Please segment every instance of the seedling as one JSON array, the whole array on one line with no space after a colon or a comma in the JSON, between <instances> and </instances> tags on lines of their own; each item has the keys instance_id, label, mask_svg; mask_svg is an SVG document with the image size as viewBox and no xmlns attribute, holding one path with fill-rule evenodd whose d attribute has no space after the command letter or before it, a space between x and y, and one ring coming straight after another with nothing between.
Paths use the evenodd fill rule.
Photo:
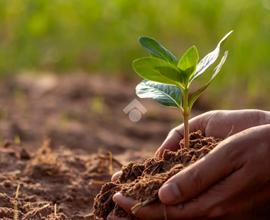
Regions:
<instances>
[{"instance_id":1,"label":"seedling","mask_svg":"<svg viewBox=\"0 0 270 220\"><path fill-rule=\"evenodd\" d=\"M203 92L211 83L220 71L228 55L228 51L225 51L224 54L214 69L209 80L197 90L190 94L190 87L193 81L203 74L204 72L218 60L220 53L220 48L222 43L233 31L229 31L219 42L214 50L209 53L199 61L199 55L196 46L193 46L186 50L179 60L175 55L154 39L149 37L142 37L138 40L141 45L152 56L140 58L133 61L133 68L136 73L144 79L144 80L136 86L136 94L141 98L151 98L163 105L178 108L182 114L184 125L184 144L185 148L189 148L189 126L188 121L192 107L195 102Z\"/></svg>"}]
</instances>

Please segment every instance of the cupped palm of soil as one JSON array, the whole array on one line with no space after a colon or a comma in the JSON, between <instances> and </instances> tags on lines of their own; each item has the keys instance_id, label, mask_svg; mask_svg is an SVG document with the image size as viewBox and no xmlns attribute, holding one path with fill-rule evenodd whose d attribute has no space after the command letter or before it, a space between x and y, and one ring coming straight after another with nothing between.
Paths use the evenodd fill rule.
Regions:
<instances>
[{"instance_id":1,"label":"cupped palm of soil","mask_svg":"<svg viewBox=\"0 0 270 220\"><path fill-rule=\"evenodd\" d=\"M203 157L213 149L222 140L217 138L203 136L201 131L190 133L190 149L185 149L183 145L183 141L180 142L180 148L177 152L167 151L164 152L162 158L153 158L145 160L144 163L134 163L132 162L122 168L122 173L118 179L114 181L105 184L98 195L96 196L94 204L94 213L96 217L106 219L110 212L114 212L117 216L122 217L131 216L113 202L112 197L116 192L120 192L125 196L130 197L138 201L137 205L133 207L132 212L136 212L139 208L152 202L158 201L158 191L164 182L181 170L191 164Z\"/></svg>"}]
</instances>

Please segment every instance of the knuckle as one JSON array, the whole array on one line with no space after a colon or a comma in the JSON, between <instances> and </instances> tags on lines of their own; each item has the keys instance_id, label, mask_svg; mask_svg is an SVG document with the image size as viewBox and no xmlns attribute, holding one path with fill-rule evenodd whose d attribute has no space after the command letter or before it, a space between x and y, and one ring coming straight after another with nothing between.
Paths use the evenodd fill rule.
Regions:
<instances>
[{"instance_id":1,"label":"knuckle","mask_svg":"<svg viewBox=\"0 0 270 220\"><path fill-rule=\"evenodd\" d=\"M212 110L210 111L209 111L205 113L204 114L204 118L205 116L207 120L209 120L215 116L216 117L222 114L222 111L218 110Z\"/></svg>"},{"instance_id":2,"label":"knuckle","mask_svg":"<svg viewBox=\"0 0 270 220\"><path fill-rule=\"evenodd\" d=\"M217 110L211 110L207 112L204 114L209 114L210 115L215 114L221 111Z\"/></svg>"},{"instance_id":3,"label":"knuckle","mask_svg":"<svg viewBox=\"0 0 270 220\"><path fill-rule=\"evenodd\" d=\"M207 112L202 115L200 123L201 123L201 127L205 128L205 131L207 131L209 127L210 126L211 126L213 119L215 120L220 113L221 112L217 110L213 110L208 112Z\"/></svg>"},{"instance_id":4,"label":"knuckle","mask_svg":"<svg viewBox=\"0 0 270 220\"><path fill-rule=\"evenodd\" d=\"M180 138L182 137L182 135L179 127L177 127L173 129L169 132L168 136L176 136Z\"/></svg>"}]
</instances>

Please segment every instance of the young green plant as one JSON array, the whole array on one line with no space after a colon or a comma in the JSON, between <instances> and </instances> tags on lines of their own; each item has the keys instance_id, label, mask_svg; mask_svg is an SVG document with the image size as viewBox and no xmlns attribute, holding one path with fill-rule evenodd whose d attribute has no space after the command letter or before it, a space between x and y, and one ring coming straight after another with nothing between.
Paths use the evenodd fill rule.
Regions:
<instances>
[{"instance_id":1,"label":"young green plant","mask_svg":"<svg viewBox=\"0 0 270 220\"><path fill-rule=\"evenodd\" d=\"M214 50L209 53L199 61L199 55L196 46L193 46L186 50L179 60L175 55L154 39L149 37L142 37L138 40L141 45L151 56L147 57L139 58L133 61L133 68L136 73L144 79L144 80L136 86L136 94L141 98L151 98L163 105L178 108L182 114L184 125L184 144L185 148L189 148L189 118L192 107L195 102L203 92L211 83L220 71L222 66L226 60L228 53L226 50L220 60L213 70L209 80L197 90L190 94L190 87L193 81L203 74L204 72L218 60L220 53L222 44L233 31L229 31L219 42Z\"/></svg>"}]
</instances>

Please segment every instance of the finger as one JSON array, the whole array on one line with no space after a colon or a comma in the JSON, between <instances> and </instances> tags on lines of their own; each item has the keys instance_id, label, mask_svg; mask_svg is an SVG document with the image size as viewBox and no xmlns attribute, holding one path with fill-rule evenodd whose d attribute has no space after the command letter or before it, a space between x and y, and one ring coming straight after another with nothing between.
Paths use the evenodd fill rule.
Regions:
<instances>
[{"instance_id":1,"label":"finger","mask_svg":"<svg viewBox=\"0 0 270 220\"><path fill-rule=\"evenodd\" d=\"M242 160L237 159L238 154L234 152L236 148L233 148L230 142L221 142L218 146L207 155L169 179L165 183L159 190L159 197L162 203L169 205L172 205L189 200L197 196L208 188L227 176L234 171L238 170L242 165Z\"/></svg>"},{"instance_id":2,"label":"finger","mask_svg":"<svg viewBox=\"0 0 270 220\"><path fill-rule=\"evenodd\" d=\"M158 149L155 154L156 157L161 157L165 149L169 150L174 151L178 149L179 149L179 143L182 138L183 138L183 133L182 135L181 130L183 129L179 130L175 128L176 129L171 130L165 140L162 144ZM181 124L180 127L182 126Z\"/></svg>"},{"instance_id":3,"label":"finger","mask_svg":"<svg viewBox=\"0 0 270 220\"><path fill-rule=\"evenodd\" d=\"M198 219L200 216L201 218L201 213L198 212L193 210L192 216L187 209L185 209L183 205L167 206L163 204L156 202L140 208L134 213L133 214L139 219L156 220L171 219L169 220L189 219L190 217ZM114 199L115 202L127 212L130 213L131 208L139 202L136 201L125 197L120 194L115 194Z\"/></svg>"},{"instance_id":4,"label":"finger","mask_svg":"<svg viewBox=\"0 0 270 220\"><path fill-rule=\"evenodd\" d=\"M134 205L138 204L136 203L138 202L128 197L123 196L122 194L118 192L119 193L114 194L113 199L114 202L119 206L125 210L126 212L131 214L131 209Z\"/></svg>"},{"instance_id":5,"label":"finger","mask_svg":"<svg viewBox=\"0 0 270 220\"><path fill-rule=\"evenodd\" d=\"M165 149L173 151L179 149L179 143L182 138L183 138L184 134L184 126L182 123L181 125L175 128L170 132L165 140L156 152L155 155L160 158ZM204 133L205 133L205 129L207 126L208 120L211 118L212 114L213 113L207 113L203 114L193 118L194 119L189 120L189 128L190 132L200 130Z\"/></svg>"},{"instance_id":6,"label":"finger","mask_svg":"<svg viewBox=\"0 0 270 220\"><path fill-rule=\"evenodd\" d=\"M173 206L167 206L168 219L190 219L199 218L206 219L219 218L224 216L229 213L227 209L225 209L223 205L224 201L228 201L236 195L238 195L244 189L246 189L247 182L242 182L244 174L245 176L243 169L240 169L229 176L221 182L215 185L210 189L195 199L194 199L189 202Z\"/></svg>"},{"instance_id":7,"label":"finger","mask_svg":"<svg viewBox=\"0 0 270 220\"><path fill-rule=\"evenodd\" d=\"M219 218L229 214L229 208L224 205L226 203L230 201L232 206L234 207L234 213L236 210L235 203L233 202L235 198L249 191L251 186L249 185L249 181L245 181L245 178L248 174L243 167L233 173L224 180L210 188L206 193L204 193L195 200L185 205L186 214L191 215L194 210L200 210L201 214L210 218Z\"/></svg>"},{"instance_id":8,"label":"finger","mask_svg":"<svg viewBox=\"0 0 270 220\"><path fill-rule=\"evenodd\" d=\"M130 218L120 217L116 216L112 211L107 217L107 220L132 220Z\"/></svg>"},{"instance_id":9,"label":"finger","mask_svg":"<svg viewBox=\"0 0 270 220\"><path fill-rule=\"evenodd\" d=\"M136 201L130 198L126 197L125 197L120 193L116 193L113 197L114 202L118 204L117 205L124 209L126 212L134 215L139 219L156 220L160 220L164 219L164 209L162 205L157 203L150 204L137 210L135 213L131 213L131 208L138 204L138 201ZM155 210L155 212L152 211Z\"/></svg>"},{"instance_id":10,"label":"finger","mask_svg":"<svg viewBox=\"0 0 270 220\"><path fill-rule=\"evenodd\" d=\"M205 130L205 134L208 136L211 136L220 138L224 139L230 136L247 129L256 126L262 125L267 123L266 116L265 112L258 110L236 110L232 111L228 110L219 110L217 111L213 111L212 114L215 117L211 117L211 119L208 124L209 124Z\"/></svg>"},{"instance_id":11,"label":"finger","mask_svg":"<svg viewBox=\"0 0 270 220\"><path fill-rule=\"evenodd\" d=\"M111 181L115 181L121 176L122 172L123 171L118 171L112 175L111 180Z\"/></svg>"}]
</instances>

